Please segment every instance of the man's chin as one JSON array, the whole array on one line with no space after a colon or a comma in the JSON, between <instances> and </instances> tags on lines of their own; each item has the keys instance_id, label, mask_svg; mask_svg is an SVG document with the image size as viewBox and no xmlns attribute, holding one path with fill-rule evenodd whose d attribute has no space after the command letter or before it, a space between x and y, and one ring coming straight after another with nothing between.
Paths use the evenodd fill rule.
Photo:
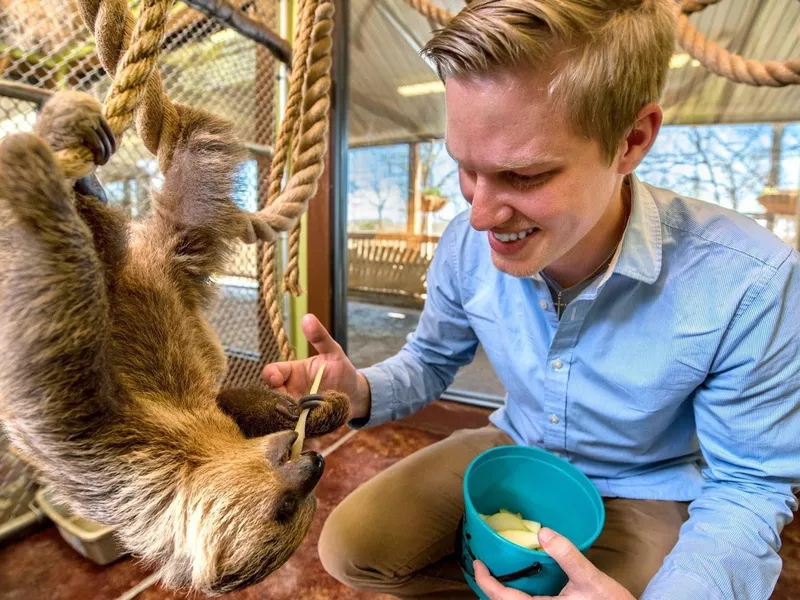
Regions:
<instances>
[{"instance_id":1,"label":"man's chin","mask_svg":"<svg viewBox=\"0 0 800 600\"><path fill-rule=\"evenodd\" d=\"M516 259L515 257L503 256L491 250L493 265L500 271L510 276L518 278L528 278L540 271L542 267L539 263L539 261L533 260Z\"/></svg>"}]
</instances>

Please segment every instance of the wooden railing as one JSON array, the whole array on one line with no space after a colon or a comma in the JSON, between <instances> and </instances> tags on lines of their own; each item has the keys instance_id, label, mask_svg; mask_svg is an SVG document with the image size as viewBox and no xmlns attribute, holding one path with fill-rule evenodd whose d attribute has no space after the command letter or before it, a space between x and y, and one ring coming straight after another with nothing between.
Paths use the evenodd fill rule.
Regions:
<instances>
[{"instance_id":1,"label":"wooden railing","mask_svg":"<svg viewBox=\"0 0 800 600\"><path fill-rule=\"evenodd\" d=\"M413 307L423 306L426 290L426 274L439 240L438 236L409 235L400 233L348 233L348 291L351 296L380 304ZM255 245L238 244L235 250L235 259L230 261L222 275L252 279L257 277Z\"/></svg>"},{"instance_id":2,"label":"wooden railing","mask_svg":"<svg viewBox=\"0 0 800 600\"><path fill-rule=\"evenodd\" d=\"M439 240L439 236L428 236L391 233L348 233L348 290L351 296L358 297L379 303L421 307L424 302L426 290L426 274Z\"/></svg>"}]
</instances>

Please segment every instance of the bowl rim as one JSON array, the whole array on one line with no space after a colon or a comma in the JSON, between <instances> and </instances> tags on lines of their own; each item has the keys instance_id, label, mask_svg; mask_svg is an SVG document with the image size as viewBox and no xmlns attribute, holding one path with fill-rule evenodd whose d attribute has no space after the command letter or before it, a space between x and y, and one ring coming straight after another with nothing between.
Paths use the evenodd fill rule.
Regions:
<instances>
[{"instance_id":1,"label":"bowl rim","mask_svg":"<svg viewBox=\"0 0 800 600\"><path fill-rule=\"evenodd\" d=\"M597 527L591 536L582 544L576 546L582 553L592 546L599 536L605 525L605 505L598 489L588 476L568 461L544 449L533 446L511 445L504 445L491 448L482 452L472 460L465 471L462 483L462 487L465 504L465 516L470 508L477 515L477 519L485 529L492 533L496 539L525 554L539 558L545 557L554 560L543 550L534 550L517 545L501 536L484 522L471 500L467 488L470 475L480 459L485 459L490 455L511 449L516 449L524 453L528 452L537 457L546 456L556 462L563 463L565 474L575 479L589 484L587 492L598 500L599 516Z\"/></svg>"}]
</instances>

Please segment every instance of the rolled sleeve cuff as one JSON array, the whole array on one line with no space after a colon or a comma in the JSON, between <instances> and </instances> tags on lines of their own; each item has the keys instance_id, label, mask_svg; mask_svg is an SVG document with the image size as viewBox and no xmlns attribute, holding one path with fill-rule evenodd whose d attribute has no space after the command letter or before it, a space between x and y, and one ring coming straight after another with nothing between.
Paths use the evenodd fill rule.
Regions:
<instances>
[{"instance_id":1,"label":"rolled sleeve cuff","mask_svg":"<svg viewBox=\"0 0 800 600\"><path fill-rule=\"evenodd\" d=\"M393 385L393 377L379 366L373 366L359 371L366 379L370 388L371 400L370 414L366 417L352 420L348 423L349 428L357 430L374 427L394 420L394 407L395 397Z\"/></svg>"},{"instance_id":2,"label":"rolled sleeve cuff","mask_svg":"<svg viewBox=\"0 0 800 600\"><path fill-rule=\"evenodd\" d=\"M710 587L699 575L676 569L672 569L665 571L659 572L650 583L639 600L697 600L701 598L705 600L726 600L716 589Z\"/></svg>"}]
</instances>

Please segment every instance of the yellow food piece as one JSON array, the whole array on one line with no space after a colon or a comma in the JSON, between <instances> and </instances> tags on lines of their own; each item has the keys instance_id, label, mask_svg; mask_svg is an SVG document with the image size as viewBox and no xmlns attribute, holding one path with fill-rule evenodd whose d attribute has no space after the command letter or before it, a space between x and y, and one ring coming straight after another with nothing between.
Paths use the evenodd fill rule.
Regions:
<instances>
[{"instance_id":1,"label":"yellow food piece","mask_svg":"<svg viewBox=\"0 0 800 600\"><path fill-rule=\"evenodd\" d=\"M291 447L291 459L295 460L301 456L306 432L306 421L310 409L304 409L301 413L296 426L295 430L298 434L298 437ZM310 391L311 395L316 394L318 390L326 363L327 362L323 361L316 375Z\"/></svg>"},{"instance_id":2,"label":"yellow food piece","mask_svg":"<svg viewBox=\"0 0 800 600\"><path fill-rule=\"evenodd\" d=\"M538 534L538 532L541 528L541 524L537 522L528 520L523 520L523 522L527 529L530 531Z\"/></svg>"},{"instance_id":3,"label":"yellow food piece","mask_svg":"<svg viewBox=\"0 0 800 600\"><path fill-rule=\"evenodd\" d=\"M299 418L295 430L299 434L292 446L291 453L291 459L295 460L301 456L305 436L306 420L310 409L303 409Z\"/></svg>"},{"instance_id":4,"label":"yellow food piece","mask_svg":"<svg viewBox=\"0 0 800 600\"><path fill-rule=\"evenodd\" d=\"M538 532L541 528L541 523L534 521L523 519L521 513L513 513L501 508L498 512L492 515L480 515L481 517L492 530L511 542L530 549L541 549L538 540Z\"/></svg>"},{"instance_id":5,"label":"yellow food piece","mask_svg":"<svg viewBox=\"0 0 800 600\"><path fill-rule=\"evenodd\" d=\"M515 514L507 512L501 511L490 516L482 516L487 525L496 532L507 530L512 530L527 531L527 528L521 518Z\"/></svg>"},{"instance_id":6,"label":"yellow food piece","mask_svg":"<svg viewBox=\"0 0 800 600\"><path fill-rule=\"evenodd\" d=\"M530 531L507 530L505 531L499 531L498 535L517 545L533 550L541 548L538 539L538 533Z\"/></svg>"}]
</instances>

